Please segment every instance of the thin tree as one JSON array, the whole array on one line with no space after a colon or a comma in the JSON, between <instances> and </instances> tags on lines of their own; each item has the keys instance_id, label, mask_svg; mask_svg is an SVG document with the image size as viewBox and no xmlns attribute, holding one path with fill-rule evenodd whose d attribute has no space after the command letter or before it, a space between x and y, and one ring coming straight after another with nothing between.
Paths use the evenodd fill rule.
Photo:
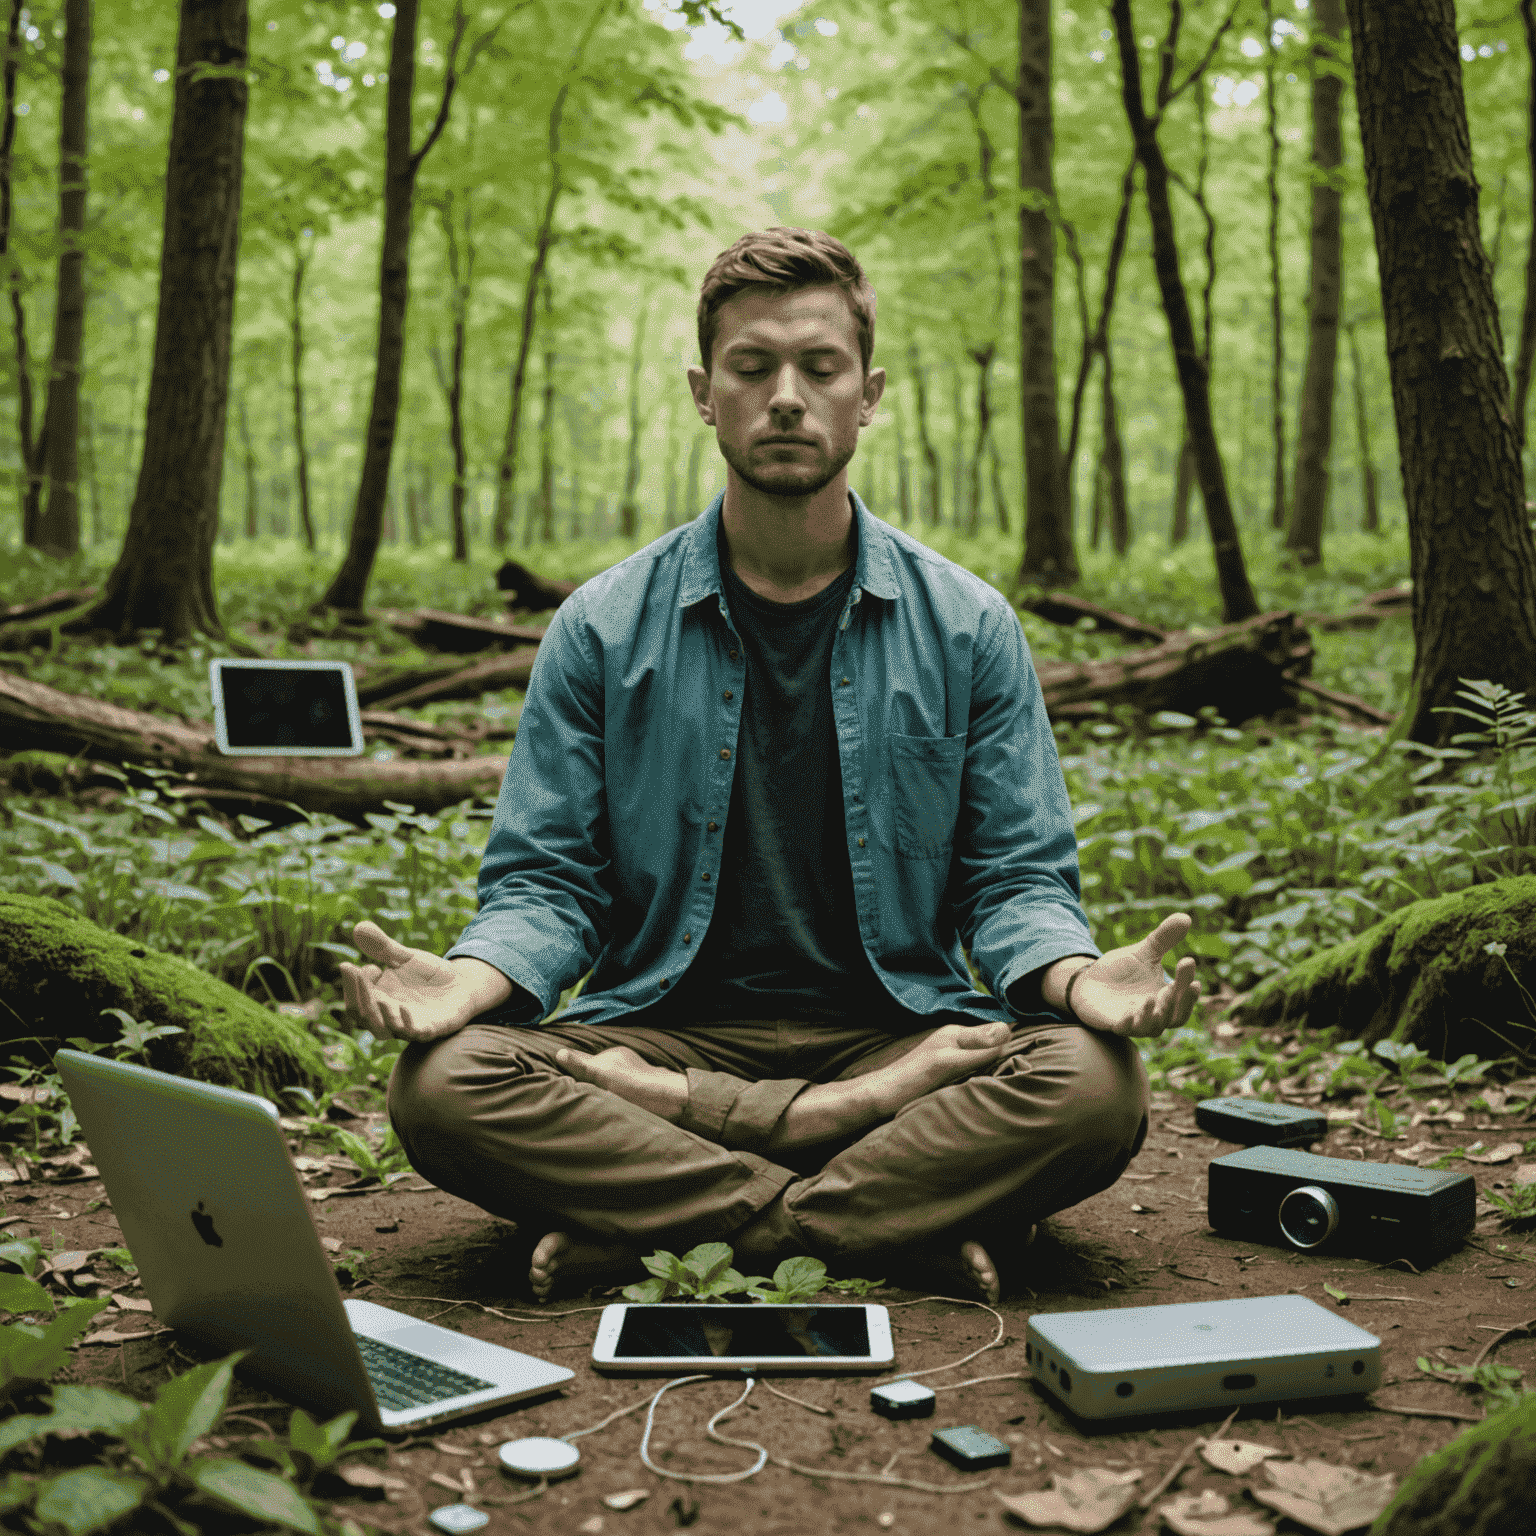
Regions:
<instances>
[{"instance_id":1,"label":"thin tree","mask_svg":"<svg viewBox=\"0 0 1536 1536\"><path fill-rule=\"evenodd\" d=\"M504 443L497 467L497 487L491 538L498 548L505 546L513 514L513 502L520 446L522 402L535 323L535 313L539 286L556 238L555 217L567 185L562 150L562 127L571 87L591 42L608 9L609 0L598 1L574 49L550 110L547 131L550 184L534 239L534 251L524 289L518 347L511 371L509 411Z\"/></svg>"},{"instance_id":2,"label":"thin tree","mask_svg":"<svg viewBox=\"0 0 1536 1536\"><path fill-rule=\"evenodd\" d=\"M123 643L148 630L158 631L164 644L183 644L196 634L223 635L211 577L227 423L232 322L238 259L245 123L247 107L248 14L246 0L183 0L179 18L172 119L166 176L158 309L142 458L122 551L95 605L66 626L71 632L108 631Z\"/></svg>"},{"instance_id":3,"label":"thin tree","mask_svg":"<svg viewBox=\"0 0 1536 1536\"><path fill-rule=\"evenodd\" d=\"M17 82L24 0L11 0L3 75L3 120L0 124L0 255L4 255L6 285L10 301L17 382L18 431L22 473L21 521L23 542L30 547L36 543L43 470L41 445L35 432L33 387L21 274L12 246L13 226L13 167L18 118L16 107Z\"/></svg>"},{"instance_id":4,"label":"thin tree","mask_svg":"<svg viewBox=\"0 0 1536 1536\"><path fill-rule=\"evenodd\" d=\"M438 115L419 149L411 149L419 0L396 0L387 86L385 192L379 280L380 301L373 388L366 434L364 457L345 558L317 607L360 612L381 538L393 447L399 415L409 284L409 253L415 183L421 164L443 132L458 80L457 59L467 24L462 0L457 0ZM470 57L488 42L489 34L478 41Z\"/></svg>"},{"instance_id":5,"label":"thin tree","mask_svg":"<svg viewBox=\"0 0 1536 1536\"><path fill-rule=\"evenodd\" d=\"M556 407L558 358L554 343L552 280L547 268L544 276L542 302L545 339L543 359L543 389L539 427L540 477L539 500L539 539L546 545L555 541L555 482L554 437Z\"/></svg>"},{"instance_id":6,"label":"thin tree","mask_svg":"<svg viewBox=\"0 0 1536 1536\"><path fill-rule=\"evenodd\" d=\"M939 458L933 443L929 427L926 367L923 363L918 344L914 339L908 346L909 372L913 382L919 443L924 465L923 480L922 513L930 526L937 526L942 519L942 484Z\"/></svg>"},{"instance_id":7,"label":"thin tree","mask_svg":"<svg viewBox=\"0 0 1536 1536\"><path fill-rule=\"evenodd\" d=\"M1438 711L1453 705L1464 679L1486 680L1525 692L1536 675L1536 543L1527 522L1521 462L1489 263L1483 250L1453 0L1347 0L1358 111L1377 255L1409 534L1415 655L1412 690L1402 721L1411 740L1437 744L1461 728L1455 717Z\"/></svg>"},{"instance_id":8,"label":"thin tree","mask_svg":"<svg viewBox=\"0 0 1536 1536\"><path fill-rule=\"evenodd\" d=\"M1181 7L1172 7L1169 28L1161 49L1154 114L1148 115L1144 102L1138 44L1130 0L1113 0L1112 15L1121 65L1123 101L1143 172L1152 234L1154 264L1169 332L1211 540L1226 623L1257 615L1259 607L1247 574L1212 416L1208 365L1200 357L1182 276L1169 194L1170 176L1156 132L1169 105L1203 72L1236 12L1229 13L1212 38L1204 61L1176 87L1173 82Z\"/></svg>"},{"instance_id":9,"label":"thin tree","mask_svg":"<svg viewBox=\"0 0 1536 1536\"><path fill-rule=\"evenodd\" d=\"M1522 449L1525 445L1527 409L1534 360L1536 360L1536 18L1533 14L1533 0L1521 0L1520 11L1530 67L1527 106L1527 155L1532 191L1532 222L1528 240L1524 299L1514 373L1514 417L1517 439Z\"/></svg>"},{"instance_id":10,"label":"thin tree","mask_svg":"<svg viewBox=\"0 0 1536 1536\"><path fill-rule=\"evenodd\" d=\"M52 360L42 432L36 451L44 473L47 502L38 512L32 543L45 553L62 556L75 554L80 548L79 492L80 379L86 303L83 239L86 215L91 49L91 0L64 0L64 38L60 130L59 251L56 278Z\"/></svg>"},{"instance_id":11,"label":"thin tree","mask_svg":"<svg viewBox=\"0 0 1536 1536\"><path fill-rule=\"evenodd\" d=\"M247 540L255 540L258 536L258 481L256 456L250 433L245 396L242 392L238 405L238 413L245 481L244 533Z\"/></svg>"},{"instance_id":12,"label":"thin tree","mask_svg":"<svg viewBox=\"0 0 1536 1536\"><path fill-rule=\"evenodd\" d=\"M467 537L465 515L467 492L467 458L463 405L468 311L476 254L472 216L472 195L467 188L462 195L462 214L456 213L456 196L450 188L436 205L445 240L450 282L451 343L449 365L445 371L437 347L431 349L432 362L448 408L450 445L453 459L453 476L450 492L450 516L454 561L467 562Z\"/></svg>"},{"instance_id":13,"label":"thin tree","mask_svg":"<svg viewBox=\"0 0 1536 1536\"><path fill-rule=\"evenodd\" d=\"M1343 270L1340 169L1343 159L1341 99L1344 87L1337 60L1344 24L1342 0L1314 0L1311 100L1312 122L1310 254L1308 310L1308 343L1299 412L1293 506L1285 545L1301 565L1318 564L1322 558L1322 533L1329 492L1335 386Z\"/></svg>"},{"instance_id":14,"label":"thin tree","mask_svg":"<svg viewBox=\"0 0 1536 1536\"><path fill-rule=\"evenodd\" d=\"M308 450L306 437L303 374L305 343L303 323L303 293L305 280L313 251L312 238L308 231L301 229L295 232L293 243L293 268L290 289L290 344L291 390L298 495L301 525L306 547L312 555L316 549L316 538L312 510Z\"/></svg>"},{"instance_id":15,"label":"thin tree","mask_svg":"<svg viewBox=\"0 0 1536 1536\"><path fill-rule=\"evenodd\" d=\"M1369 412L1355 322L1351 321L1344 326L1350 350L1352 387L1359 467L1362 483L1361 531L1375 533L1380 530L1378 480L1371 437Z\"/></svg>"},{"instance_id":16,"label":"thin tree","mask_svg":"<svg viewBox=\"0 0 1536 1536\"><path fill-rule=\"evenodd\" d=\"M627 407L628 436L624 486L619 508L620 534L628 540L636 535L638 519L637 491L641 470L640 456L643 421L641 406L641 379L645 359L644 340L651 300L648 292L643 294L634 326L630 356Z\"/></svg>"},{"instance_id":17,"label":"thin tree","mask_svg":"<svg viewBox=\"0 0 1536 1536\"><path fill-rule=\"evenodd\" d=\"M910 478L910 464L907 454L903 402L903 393L898 389L892 392L897 458L897 488L899 512L902 527L910 527L913 508Z\"/></svg>"},{"instance_id":18,"label":"thin tree","mask_svg":"<svg viewBox=\"0 0 1536 1536\"><path fill-rule=\"evenodd\" d=\"M1068 507L1064 506L1055 342L1055 210L1051 0L1019 0L1018 72L1015 87L1019 119L1018 173L1020 190L1020 385L1025 487L1024 543L1017 581L1039 585L1070 586L1079 580Z\"/></svg>"},{"instance_id":19,"label":"thin tree","mask_svg":"<svg viewBox=\"0 0 1536 1536\"><path fill-rule=\"evenodd\" d=\"M706 438L706 433L696 431L690 445L687 461L685 485L685 517L690 520L697 516L700 510L699 501L700 469Z\"/></svg>"},{"instance_id":20,"label":"thin tree","mask_svg":"<svg viewBox=\"0 0 1536 1536\"><path fill-rule=\"evenodd\" d=\"M1284 348L1283 301L1279 245L1279 233L1281 206L1279 180L1281 150L1278 123L1276 48L1271 0L1264 0L1263 10L1266 31L1265 50L1265 116L1267 143L1266 188L1268 205L1267 248L1269 263L1271 314L1271 368L1270 391L1272 458L1271 526L1276 529L1285 528L1287 511L1284 397Z\"/></svg>"}]
</instances>

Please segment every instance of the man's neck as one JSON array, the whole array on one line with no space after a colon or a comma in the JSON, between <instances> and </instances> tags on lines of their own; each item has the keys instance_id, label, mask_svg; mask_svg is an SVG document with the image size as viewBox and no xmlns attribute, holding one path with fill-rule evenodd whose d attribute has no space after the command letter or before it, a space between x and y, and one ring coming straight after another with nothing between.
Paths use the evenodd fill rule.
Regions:
<instances>
[{"instance_id":1,"label":"man's neck","mask_svg":"<svg viewBox=\"0 0 1536 1536\"><path fill-rule=\"evenodd\" d=\"M853 514L845 471L811 497L793 498L767 495L746 484L730 470L722 511L722 521L732 566L738 577L754 592L776 602L802 601L825 589L853 560Z\"/></svg>"}]
</instances>

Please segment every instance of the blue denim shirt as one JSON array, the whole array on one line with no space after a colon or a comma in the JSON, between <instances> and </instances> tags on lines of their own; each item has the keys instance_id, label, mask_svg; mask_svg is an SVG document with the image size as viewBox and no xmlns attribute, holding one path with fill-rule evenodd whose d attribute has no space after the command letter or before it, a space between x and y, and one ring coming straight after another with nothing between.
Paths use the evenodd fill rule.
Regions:
<instances>
[{"instance_id":1,"label":"blue denim shirt","mask_svg":"<svg viewBox=\"0 0 1536 1536\"><path fill-rule=\"evenodd\" d=\"M725 600L716 539L723 495L703 514L582 585L558 610L539 649L479 875L480 910L450 953L487 961L536 997L541 1019L589 968L593 975L560 1020L605 1023L662 1002L699 950L715 901L745 677L743 652ZM1041 691L1018 619L995 588L872 515L854 494L858 549L855 579L832 646L830 681L859 931L875 973L896 1003L918 1015L959 1015L983 1023L1012 1013L999 1001L1018 978L1070 954L1097 955L1081 905L1077 850L1068 797ZM534 1010L524 1001L484 1015L487 1021L523 1022ZM965 950L992 997L972 986Z\"/></svg>"}]
</instances>

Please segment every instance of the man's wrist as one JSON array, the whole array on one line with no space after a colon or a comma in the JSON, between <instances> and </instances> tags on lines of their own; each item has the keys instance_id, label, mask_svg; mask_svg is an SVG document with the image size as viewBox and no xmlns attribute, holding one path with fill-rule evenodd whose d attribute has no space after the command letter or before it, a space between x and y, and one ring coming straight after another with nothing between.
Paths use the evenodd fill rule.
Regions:
<instances>
[{"instance_id":1,"label":"man's wrist","mask_svg":"<svg viewBox=\"0 0 1536 1536\"><path fill-rule=\"evenodd\" d=\"M1081 954L1061 958L1046 967L1041 976L1040 987L1042 1000L1045 1005L1061 1012L1067 1012L1067 985L1075 974L1095 963L1095 957Z\"/></svg>"},{"instance_id":2,"label":"man's wrist","mask_svg":"<svg viewBox=\"0 0 1536 1536\"><path fill-rule=\"evenodd\" d=\"M471 956L457 956L449 961L457 973L455 991L463 1013L462 1024L503 1003L520 989L512 980L490 963Z\"/></svg>"}]
</instances>

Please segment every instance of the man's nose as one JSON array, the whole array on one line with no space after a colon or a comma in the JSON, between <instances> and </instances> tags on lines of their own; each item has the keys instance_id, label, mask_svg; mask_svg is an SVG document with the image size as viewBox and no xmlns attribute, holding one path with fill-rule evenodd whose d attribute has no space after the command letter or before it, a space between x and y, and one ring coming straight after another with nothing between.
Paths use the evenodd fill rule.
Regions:
<instances>
[{"instance_id":1,"label":"man's nose","mask_svg":"<svg viewBox=\"0 0 1536 1536\"><path fill-rule=\"evenodd\" d=\"M805 410L805 403L799 387L800 383L798 371L792 364L786 363L778 372L775 382L775 389L769 403L769 410L777 416L801 417Z\"/></svg>"}]
</instances>

